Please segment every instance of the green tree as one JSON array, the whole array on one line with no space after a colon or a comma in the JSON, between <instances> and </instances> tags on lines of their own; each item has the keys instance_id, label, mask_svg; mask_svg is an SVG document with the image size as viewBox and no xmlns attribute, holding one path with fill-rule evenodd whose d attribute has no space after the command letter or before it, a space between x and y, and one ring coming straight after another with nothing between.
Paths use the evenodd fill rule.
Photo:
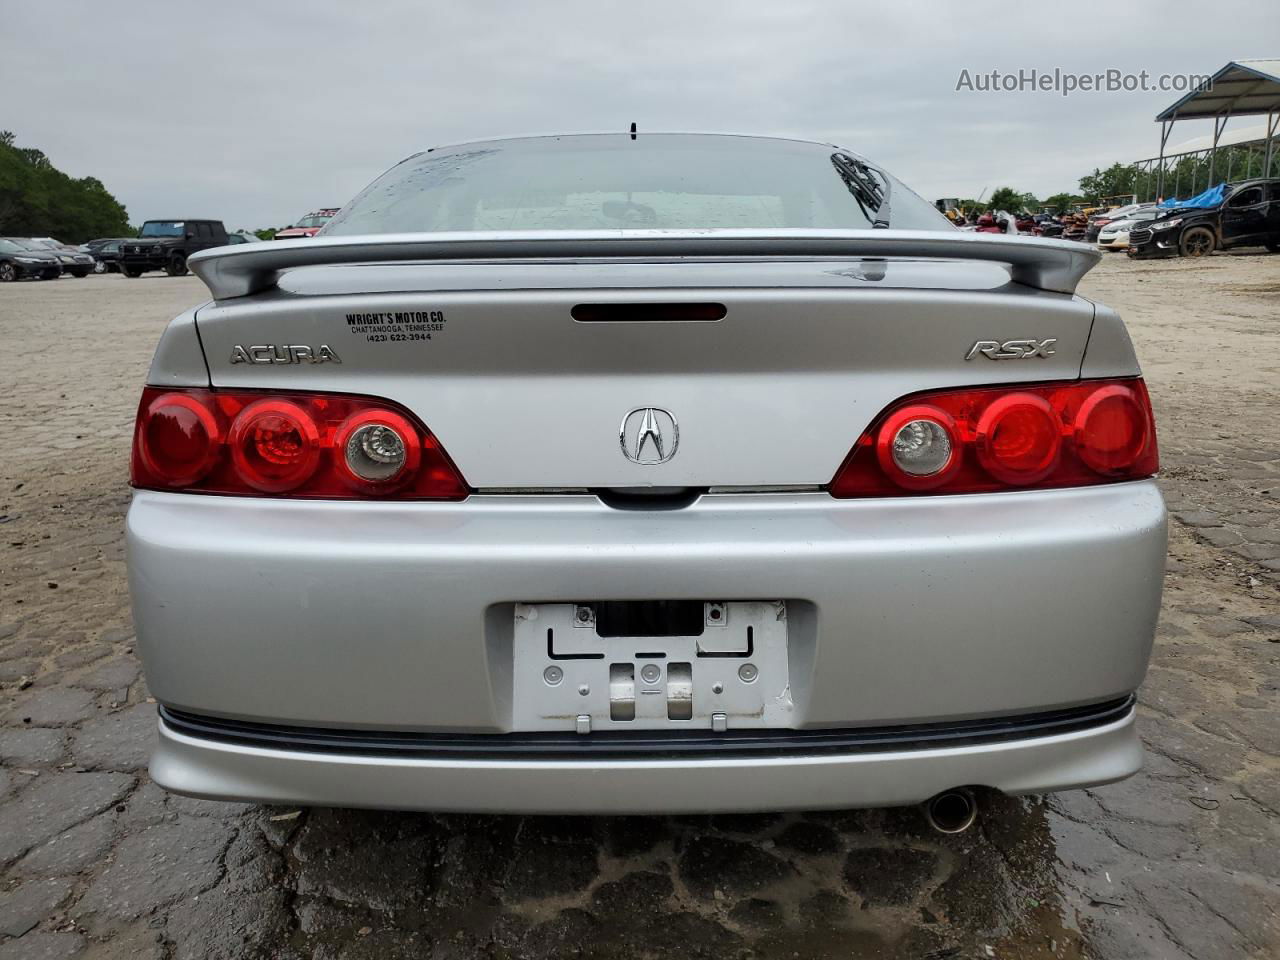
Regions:
<instances>
[{"instance_id":1,"label":"green tree","mask_svg":"<svg viewBox=\"0 0 1280 960\"><path fill-rule=\"evenodd\" d=\"M1097 202L1104 198L1127 194L1137 193L1138 172L1135 165L1116 163L1104 171L1096 168L1092 173L1081 178L1079 182L1080 193L1090 201Z\"/></svg>"},{"instance_id":2,"label":"green tree","mask_svg":"<svg viewBox=\"0 0 1280 960\"><path fill-rule=\"evenodd\" d=\"M990 210L1004 210L1011 213L1016 213L1026 210L1032 210L1038 206L1038 202L1033 194L1018 191L1014 188L1002 186L994 190L986 207Z\"/></svg>"},{"instance_id":3,"label":"green tree","mask_svg":"<svg viewBox=\"0 0 1280 960\"><path fill-rule=\"evenodd\" d=\"M1050 196L1043 201L1043 206L1050 207L1056 213L1064 213L1073 205L1083 202L1083 198L1076 194L1067 192L1055 194Z\"/></svg>"},{"instance_id":4,"label":"green tree","mask_svg":"<svg viewBox=\"0 0 1280 960\"><path fill-rule=\"evenodd\" d=\"M125 208L114 198L100 181L92 177L75 179L58 170L42 152L36 149L16 147L14 133L0 130L0 234L24 236L52 236L64 242L77 243L96 237L124 235L129 229Z\"/></svg>"},{"instance_id":5,"label":"green tree","mask_svg":"<svg viewBox=\"0 0 1280 960\"><path fill-rule=\"evenodd\" d=\"M268 241L273 240L275 235L280 228L276 228L263 228L253 231L254 235L258 237L261 240Z\"/></svg>"}]
</instances>

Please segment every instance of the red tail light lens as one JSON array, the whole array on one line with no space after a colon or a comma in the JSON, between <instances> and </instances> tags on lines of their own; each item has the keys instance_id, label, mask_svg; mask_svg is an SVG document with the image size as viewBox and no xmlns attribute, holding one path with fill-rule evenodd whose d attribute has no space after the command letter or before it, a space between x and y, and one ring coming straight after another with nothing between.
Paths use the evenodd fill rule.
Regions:
<instances>
[{"instance_id":1,"label":"red tail light lens","mask_svg":"<svg viewBox=\"0 0 1280 960\"><path fill-rule=\"evenodd\" d=\"M1154 423L1146 386L1140 378L942 391L910 398L890 406L857 442L828 488L836 498L971 493L1023 488L1071 487L1147 477L1158 471L1158 455ZM936 467L932 472L916 473L911 458L918 464ZM940 452L943 437L952 447L944 463Z\"/></svg>"},{"instance_id":2,"label":"red tail light lens","mask_svg":"<svg viewBox=\"0 0 1280 960\"><path fill-rule=\"evenodd\" d=\"M134 487L216 494L318 498L371 497L416 500L462 500L468 495L467 485L433 435L408 414L386 401L350 396L194 389L175 391L146 388L137 415L132 462L132 480Z\"/></svg>"},{"instance_id":3,"label":"red tail light lens","mask_svg":"<svg viewBox=\"0 0 1280 960\"><path fill-rule=\"evenodd\" d=\"M1033 393L1021 392L1000 397L991 402L983 412L975 427L975 446L979 461L985 470L994 477L1010 484L1023 485L1036 482L1048 475L1056 464L1061 446L1062 427L1060 421L1046 399Z\"/></svg>"},{"instance_id":4,"label":"red tail light lens","mask_svg":"<svg viewBox=\"0 0 1280 960\"><path fill-rule=\"evenodd\" d=\"M295 489L307 481L316 470L320 457L319 431L314 421L305 410L290 401L274 399L260 399L246 407L234 418L229 437L229 447L232 461L238 474L246 484L258 491L277 493Z\"/></svg>"},{"instance_id":5,"label":"red tail light lens","mask_svg":"<svg viewBox=\"0 0 1280 960\"><path fill-rule=\"evenodd\" d=\"M1076 416L1075 442L1080 456L1095 471L1108 475L1124 475L1141 458L1148 444L1148 438L1153 432L1149 415L1133 392L1122 386L1116 385L1098 389L1081 404Z\"/></svg>"},{"instance_id":6,"label":"red tail light lens","mask_svg":"<svg viewBox=\"0 0 1280 960\"><path fill-rule=\"evenodd\" d=\"M207 473L215 461L220 437L217 421L212 412L195 399L184 394L157 391L149 398L145 395L138 416L139 427L135 440L135 460L157 479L158 486L181 487L197 481Z\"/></svg>"}]
</instances>

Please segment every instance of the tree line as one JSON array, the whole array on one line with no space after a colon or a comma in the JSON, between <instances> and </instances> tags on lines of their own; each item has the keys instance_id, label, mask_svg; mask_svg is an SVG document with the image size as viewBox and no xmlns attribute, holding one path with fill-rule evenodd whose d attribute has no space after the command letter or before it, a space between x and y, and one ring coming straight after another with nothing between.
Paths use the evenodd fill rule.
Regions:
<instances>
[{"instance_id":1,"label":"tree line","mask_svg":"<svg viewBox=\"0 0 1280 960\"><path fill-rule=\"evenodd\" d=\"M132 235L125 207L116 200L100 181L92 177L72 178L55 167L39 149L18 147L13 132L0 131L0 235L19 236L51 236L63 242L77 244L94 238Z\"/></svg>"}]
</instances>

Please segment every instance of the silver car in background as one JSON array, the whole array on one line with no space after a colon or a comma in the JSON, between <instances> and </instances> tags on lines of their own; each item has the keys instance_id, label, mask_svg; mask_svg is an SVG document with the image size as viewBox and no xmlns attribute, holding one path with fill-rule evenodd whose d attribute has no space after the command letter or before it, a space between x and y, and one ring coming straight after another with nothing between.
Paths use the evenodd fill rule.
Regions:
<instances>
[{"instance_id":1,"label":"silver car in background","mask_svg":"<svg viewBox=\"0 0 1280 960\"><path fill-rule=\"evenodd\" d=\"M1133 211L1109 222L1100 229L1097 240L1098 247L1102 250L1120 250L1127 249L1129 245L1129 235L1132 230L1168 215L1170 211L1166 208L1161 208L1152 206Z\"/></svg>"},{"instance_id":2,"label":"silver car in background","mask_svg":"<svg viewBox=\"0 0 1280 960\"><path fill-rule=\"evenodd\" d=\"M213 298L173 320L160 342L137 415L127 536L135 624L150 689L162 706L152 777L179 794L250 801L456 811L598 813L832 808L915 803L972 785L1025 794L1103 783L1133 774L1142 762L1134 712L1159 608L1167 530L1151 409L1130 341L1117 314L1074 293L1098 251L1066 241L961 233L896 179L855 153L824 143L722 135L624 134L509 139L439 148L404 159L342 210L315 239L225 247L189 259Z\"/></svg>"}]
</instances>

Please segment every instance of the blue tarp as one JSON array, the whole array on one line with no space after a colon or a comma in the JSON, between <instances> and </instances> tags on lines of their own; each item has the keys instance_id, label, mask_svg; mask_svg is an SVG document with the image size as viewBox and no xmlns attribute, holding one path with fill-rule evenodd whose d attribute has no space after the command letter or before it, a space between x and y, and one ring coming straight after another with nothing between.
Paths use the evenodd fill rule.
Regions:
<instances>
[{"instance_id":1,"label":"blue tarp","mask_svg":"<svg viewBox=\"0 0 1280 960\"><path fill-rule=\"evenodd\" d=\"M1219 206L1224 201L1227 183L1221 183L1193 197L1181 201L1175 198L1167 199L1158 205L1163 208L1211 208Z\"/></svg>"}]
</instances>

